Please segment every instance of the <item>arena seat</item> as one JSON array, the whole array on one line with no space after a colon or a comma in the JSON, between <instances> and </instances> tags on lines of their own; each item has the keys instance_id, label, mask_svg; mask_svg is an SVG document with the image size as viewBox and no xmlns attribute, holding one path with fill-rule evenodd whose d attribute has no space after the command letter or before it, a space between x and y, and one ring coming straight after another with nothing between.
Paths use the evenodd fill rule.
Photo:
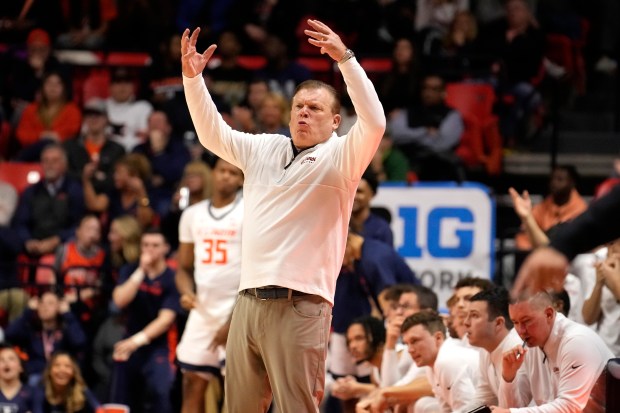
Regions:
<instances>
[{"instance_id":1,"label":"arena seat","mask_svg":"<svg viewBox=\"0 0 620 413\"><path fill-rule=\"evenodd\" d=\"M21 194L28 186L38 182L41 178L43 174L43 169L39 163L4 161L6 162L0 162L0 180L4 181L10 184L15 188L17 192Z\"/></svg>"},{"instance_id":2,"label":"arena seat","mask_svg":"<svg viewBox=\"0 0 620 413\"><path fill-rule=\"evenodd\" d=\"M129 406L121 404L116 404L108 403L100 406L96 411L96 413L130 413L130 409Z\"/></svg>"}]
</instances>

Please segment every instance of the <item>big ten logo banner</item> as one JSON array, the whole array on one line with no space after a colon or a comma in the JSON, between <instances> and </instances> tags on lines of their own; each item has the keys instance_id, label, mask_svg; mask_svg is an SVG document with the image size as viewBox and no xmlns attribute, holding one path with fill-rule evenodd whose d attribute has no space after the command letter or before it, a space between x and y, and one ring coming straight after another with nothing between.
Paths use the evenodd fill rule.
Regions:
<instances>
[{"instance_id":1,"label":"big ten logo banner","mask_svg":"<svg viewBox=\"0 0 620 413\"><path fill-rule=\"evenodd\" d=\"M398 187L382 185L372 203L373 207L385 208L391 215L391 225L394 235L395 247L424 285L433 289L438 295L440 308L445 307L455 285L459 279L469 276L488 278L493 274L495 223L494 214L495 210L494 203L486 187L473 183L466 183L459 186L451 183L435 183L433 184L418 184L412 187Z\"/></svg>"}]
</instances>

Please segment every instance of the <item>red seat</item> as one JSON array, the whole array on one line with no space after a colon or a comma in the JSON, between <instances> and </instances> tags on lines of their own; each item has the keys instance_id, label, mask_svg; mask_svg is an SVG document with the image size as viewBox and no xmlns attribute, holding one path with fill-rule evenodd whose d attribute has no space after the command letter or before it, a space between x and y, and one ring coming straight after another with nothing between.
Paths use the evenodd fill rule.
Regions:
<instances>
[{"instance_id":1,"label":"red seat","mask_svg":"<svg viewBox=\"0 0 620 413\"><path fill-rule=\"evenodd\" d=\"M333 75L333 62L332 60L322 56L320 57L315 57L303 56L297 58L296 62L308 68L312 73L314 78L316 78L325 82L330 83L332 79Z\"/></svg>"},{"instance_id":2,"label":"red seat","mask_svg":"<svg viewBox=\"0 0 620 413\"><path fill-rule=\"evenodd\" d=\"M360 60L360 64L366 72L374 73L375 72L381 73L390 71L392 68L392 60L389 58L363 58Z\"/></svg>"},{"instance_id":3,"label":"red seat","mask_svg":"<svg viewBox=\"0 0 620 413\"><path fill-rule=\"evenodd\" d=\"M266 58L262 56L253 56L245 55L243 56L238 56L237 63L244 68L250 70L255 70L262 69L266 64Z\"/></svg>"},{"instance_id":4,"label":"red seat","mask_svg":"<svg viewBox=\"0 0 620 413\"><path fill-rule=\"evenodd\" d=\"M107 69L102 69L91 72L84 81L82 87L82 100L83 104L87 103L90 99L97 98L105 99L109 96L110 74Z\"/></svg>"},{"instance_id":5,"label":"red seat","mask_svg":"<svg viewBox=\"0 0 620 413\"><path fill-rule=\"evenodd\" d=\"M38 163L22 162L14 162L0 162L0 180L7 182L15 188L18 193L22 193L25 188L39 181L43 174L42 166Z\"/></svg>"},{"instance_id":6,"label":"red seat","mask_svg":"<svg viewBox=\"0 0 620 413\"><path fill-rule=\"evenodd\" d=\"M483 166L489 175L497 175L501 172L502 150L502 141L499 131L497 118L493 113L493 108L496 98L494 90L491 85L482 83L451 83L446 86L446 104L462 113L465 124L465 132L457 152L462 158L465 164L470 167Z\"/></svg>"}]
</instances>

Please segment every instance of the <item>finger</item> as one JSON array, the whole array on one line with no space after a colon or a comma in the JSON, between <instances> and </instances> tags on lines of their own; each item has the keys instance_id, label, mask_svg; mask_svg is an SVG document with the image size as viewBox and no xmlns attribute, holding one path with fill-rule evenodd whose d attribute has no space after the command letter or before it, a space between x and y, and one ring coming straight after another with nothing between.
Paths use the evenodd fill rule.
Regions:
<instances>
[{"instance_id":1,"label":"finger","mask_svg":"<svg viewBox=\"0 0 620 413\"><path fill-rule=\"evenodd\" d=\"M215 51L218 45L212 44L203 52L203 57L207 60L209 60L211 58Z\"/></svg>"},{"instance_id":2,"label":"finger","mask_svg":"<svg viewBox=\"0 0 620 413\"><path fill-rule=\"evenodd\" d=\"M190 38L189 39L189 43L191 46L195 46L197 42L198 38L199 35L201 30L200 27L197 27L192 33Z\"/></svg>"},{"instance_id":3,"label":"finger","mask_svg":"<svg viewBox=\"0 0 620 413\"><path fill-rule=\"evenodd\" d=\"M529 200L530 199L529 192L526 190L524 190L523 194L523 198L526 200Z\"/></svg>"},{"instance_id":4,"label":"finger","mask_svg":"<svg viewBox=\"0 0 620 413\"><path fill-rule=\"evenodd\" d=\"M308 22L308 24L316 30L325 31L331 31L331 30L327 25L322 22L318 20L309 19Z\"/></svg>"}]
</instances>

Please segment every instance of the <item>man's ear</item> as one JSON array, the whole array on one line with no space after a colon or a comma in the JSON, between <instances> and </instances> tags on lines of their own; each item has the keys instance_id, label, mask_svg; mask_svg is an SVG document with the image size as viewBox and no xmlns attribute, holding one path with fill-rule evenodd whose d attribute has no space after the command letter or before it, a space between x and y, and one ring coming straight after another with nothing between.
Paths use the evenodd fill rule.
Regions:
<instances>
[{"instance_id":1,"label":"man's ear","mask_svg":"<svg viewBox=\"0 0 620 413\"><path fill-rule=\"evenodd\" d=\"M341 115L339 114L335 114L333 117L333 122L332 129L335 131L339 126L341 122Z\"/></svg>"}]
</instances>

